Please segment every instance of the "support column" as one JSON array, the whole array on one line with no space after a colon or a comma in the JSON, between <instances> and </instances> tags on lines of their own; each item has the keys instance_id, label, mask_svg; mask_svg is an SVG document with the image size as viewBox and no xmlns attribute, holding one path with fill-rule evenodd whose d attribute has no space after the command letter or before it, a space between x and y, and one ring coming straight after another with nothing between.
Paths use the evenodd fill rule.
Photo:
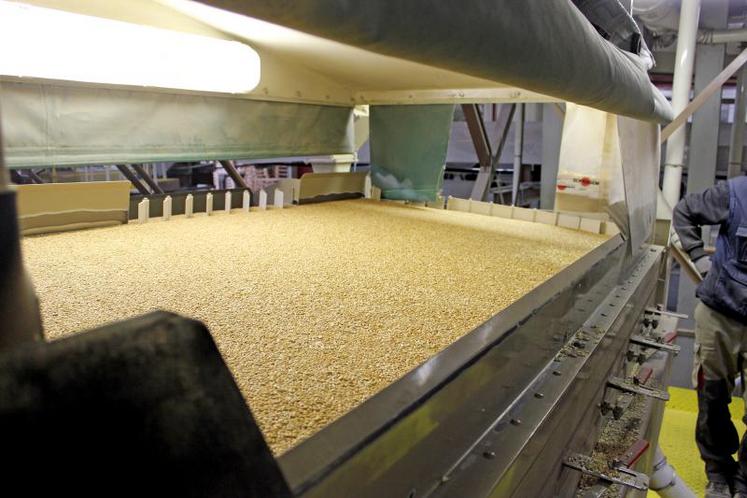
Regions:
<instances>
[{"instance_id":1,"label":"support column","mask_svg":"<svg viewBox=\"0 0 747 498\"><path fill-rule=\"evenodd\" d=\"M484 201L488 193L505 144L507 139L509 129L510 129L517 106L515 103L502 106L499 115L499 120L504 123L500 139L496 147L496 151L486 167L481 167L474 185L470 198L474 200Z\"/></svg>"},{"instance_id":2,"label":"support column","mask_svg":"<svg viewBox=\"0 0 747 498\"><path fill-rule=\"evenodd\" d=\"M706 101L693 115L690 136L688 160L688 177L687 188L688 192L701 192L715 183L721 103L721 91L719 90ZM725 45L706 45L698 44L696 51L696 58L694 84L695 94L699 94L723 69L725 62ZM725 0L704 3L702 14L702 25L707 28L718 29L727 27L728 5ZM695 285L685 274L681 272L678 290L677 303L678 311L692 317L695 304ZM691 318L680 323L683 329L693 329L694 323ZM704 228L703 235L707 238L709 230Z\"/></svg>"},{"instance_id":3,"label":"support column","mask_svg":"<svg viewBox=\"0 0 747 498\"><path fill-rule=\"evenodd\" d=\"M728 178L733 178L742 174L742 168L745 122L745 106L747 106L747 64L738 71L736 87L734 120L732 125L730 142L728 172L727 174Z\"/></svg>"},{"instance_id":4,"label":"support column","mask_svg":"<svg viewBox=\"0 0 747 498\"><path fill-rule=\"evenodd\" d=\"M679 114L687 105L690 99L690 94L698 26L700 14L700 0L682 0L680 15L672 95L672 105L675 115ZM671 207L677 204L680 195L682 170L684 163L684 155L686 131L684 125L672 134L667 143L663 184L662 191L667 202Z\"/></svg>"},{"instance_id":5,"label":"support column","mask_svg":"<svg viewBox=\"0 0 747 498\"><path fill-rule=\"evenodd\" d=\"M478 104L462 104L462 109L473 144L481 167L489 167L492 157L492 152L488 136L485 129L483 117Z\"/></svg>"},{"instance_id":6,"label":"support column","mask_svg":"<svg viewBox=\"0 0 747 498\"><path fill-rule=\"evenodd\" d=\"M512 180L512 205L516 207L518 199L522 168L523 156L524 129L525 119L525 103L520 103L514 125L515 134L514 139L514 154Z\"/></svg>"},{"instance_id":7,"label":"support column","mask_svg":"<svg viewBox=\"0 0 747 498\"><path fill-rule=\"evenodd\" d=\"M484 201L492 178L491 163L492 165L492 150L485 126L483 117L478 104L462 104L462 109L478 160L480 169L471 194L469 198L479 201Z\"/></svg>"},{"instance_id":8,"label":"support column","mask_svg":"<svg viewBox=\"0 0 747 498\"><path fill-rule=\"evenodd\" d=\"M160 187L153 179L141 164L132 164L133 168L148 185L151 189L153 193L162 194L164 193Z\"/></svg>"},{"instance_id":9,"label":"support column","mask_svg":"<svg viewBox=\"0 0 747 498\"><path fill-rule=\"evenodd\" d=\"M32 169L28 169L27 171L29 176L35 183L39 184L43 184L44 182L42 178Z\"/></svg>"},{"instance_id":10,"label":"support column","mask_svg":"<svg viewBox=\"0 0 747 498\"><path fill-rule=\"evenodd\" d=\"M148 190L145 186L129 168L127 165L121 165L116 165L117 168L127 180L129 180L133 185L141 194L146 196L150 194Z\"/></svg>"},{"instance_id":11,"label":"support column","mask_svg":"<svg viewBox=\"0 0 747 498\"><path fill-rule=\"evenodd\" d=\"M234 162L230 160L221 160L220 163L231 178L236 186L236 188L249 189L243 178L238 171L235 166Z\"/></svg>"},{"instance_id":12,"label":"support column","mask_svg":"<svg viewBox=\"0 0 747 498\"><path fill-rule=\"evenodd\" d=\"M555 103L548 103L543 105L542 114L542 157L540 203L540 208L550 210L554 208L556 190L557 176L559 164L559 156L563 124L563 117L562 113Z\"/></svg>"}]
</instances>

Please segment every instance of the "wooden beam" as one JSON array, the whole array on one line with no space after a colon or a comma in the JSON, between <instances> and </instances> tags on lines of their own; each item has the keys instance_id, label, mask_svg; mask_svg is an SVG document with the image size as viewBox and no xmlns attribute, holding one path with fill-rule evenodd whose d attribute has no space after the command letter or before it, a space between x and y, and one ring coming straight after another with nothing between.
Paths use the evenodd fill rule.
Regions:
<instances>
[{"instance_id":1,"label":"wooden beam","mask_svg":"<svg viewBox=\"0 0 747 498\"><path fill-rule=\"evenodd\" d=\"M665 141L680 127L686 123L688 118L698 110L705 102L711 96L747 62L747 47L715 78L705 87L701 93L696 96L680 114L676 116L674 120L662 130L660 140L662 144Z\"/></svg>"},{"instance_id":2,"label":"wooden beam","mask_svg":"<svg viewBox=\"0 0 747 498\"><path fill-rule=\"evenodd\" d=\"M671 250L671 253L675 261L679 263L683 273L687 275L695 284L701 283L704 279L683 249L679 247L677 243L671 243L669 246Z\"/></svg>"}]
</instances>

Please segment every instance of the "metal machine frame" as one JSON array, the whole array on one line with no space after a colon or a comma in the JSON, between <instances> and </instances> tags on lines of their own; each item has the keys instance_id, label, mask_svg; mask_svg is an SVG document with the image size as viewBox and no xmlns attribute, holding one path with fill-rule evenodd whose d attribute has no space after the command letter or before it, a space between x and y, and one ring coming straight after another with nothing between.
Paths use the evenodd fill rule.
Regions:
<instances>
[{"instance_id":1,"label":"metal machine frame","mask_svg":"<svg viewBox=\"0 0 747 498\"><path fill-rule=\"evenodd\" d=\"M626 374L625 361L630 338L639 328L645 309L655 303L664 249L654 246L631 262L621 236L614 237L376 395L279 458L284 475L296 496L403 496L569 496L575 493L580 474L563 466L563 459L570 453L590 453L601 428L603 416L598 408L610 389L607 379ZM645 435L655 448L659 424L653 423ZM659 400L648 418L655 418L664 406ZM638 466L650 466L653 451Z\"/></svg>"}]
</instances>

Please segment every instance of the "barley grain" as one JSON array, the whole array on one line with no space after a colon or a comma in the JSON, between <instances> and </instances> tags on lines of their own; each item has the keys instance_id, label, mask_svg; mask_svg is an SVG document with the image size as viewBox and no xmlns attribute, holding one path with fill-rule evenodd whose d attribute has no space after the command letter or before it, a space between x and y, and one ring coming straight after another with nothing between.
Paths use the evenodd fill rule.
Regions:
<instances>
[{"instance_id":1,"label":"barley grain","mask_svg":"<svg viewBox=\"0 0 747 498\"><path fill-rule=\"evenodd\" d=\"M280 453L324 427L602 242L606 237L544 225L465 213L359 200L229 215L219 212L141 224L24 238L24 255L39 294L47 337L54 338L158 308L200 319L207 324L275 453Z\"/></svg>"}]
</instances>

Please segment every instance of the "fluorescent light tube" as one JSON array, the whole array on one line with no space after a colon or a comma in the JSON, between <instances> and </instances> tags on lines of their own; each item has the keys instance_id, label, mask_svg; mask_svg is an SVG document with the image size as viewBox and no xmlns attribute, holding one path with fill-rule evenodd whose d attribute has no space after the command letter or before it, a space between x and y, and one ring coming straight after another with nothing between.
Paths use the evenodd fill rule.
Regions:
<instances>
[{"instance_id":1,"label":"fluorescent light tube","mask_svg":"<svg viewBox=\"0 0 747 498\"><path fill-rule=\"evenodd\" d=\"M252 48L242 43L173 31L0 0L0 75L122 85L128 85L229 93L246 93L256 87L260 79L260 58Z\"/></svg>"}]
</instances>

